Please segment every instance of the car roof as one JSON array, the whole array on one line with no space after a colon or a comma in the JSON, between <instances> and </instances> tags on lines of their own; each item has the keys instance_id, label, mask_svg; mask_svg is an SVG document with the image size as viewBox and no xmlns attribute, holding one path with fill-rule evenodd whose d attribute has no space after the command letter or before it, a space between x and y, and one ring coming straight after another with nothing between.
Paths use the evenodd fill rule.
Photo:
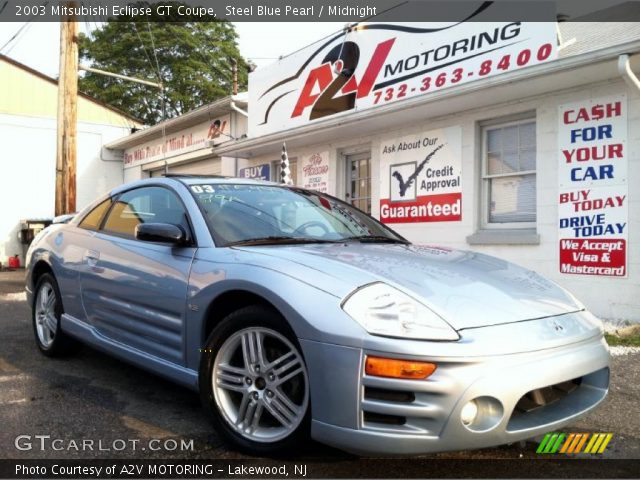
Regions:
<instances>
[{"instance_id":1,"label":"car roof","mask_svg":"<svg viewBox=\"0 0 640 480\"><path fill-rule=\"evenodd\" d=\"M186 175L169 174L164 176L141 179L121 185L111 190L108 195L111 196L133 189L149 185L162 185L175 186L177 183L189 186L201 184L236 184L275 186L286 187L284 184L268 181L252 179L211 175Z\"/></svg>"},{"instance_id":2,"label":"car roof","mask_svg":"<svg viewBox=\"0 0 640 480\"><path fill-rule=\"evenodd\" d=\"M221 184L237 184L260 185L283 186L285 185L279 183L263 180L215 175L193 175L171 174L163 176L166 178L175 179L185 184L190 185L206 183Z\"/></svg>"}]
</instances>

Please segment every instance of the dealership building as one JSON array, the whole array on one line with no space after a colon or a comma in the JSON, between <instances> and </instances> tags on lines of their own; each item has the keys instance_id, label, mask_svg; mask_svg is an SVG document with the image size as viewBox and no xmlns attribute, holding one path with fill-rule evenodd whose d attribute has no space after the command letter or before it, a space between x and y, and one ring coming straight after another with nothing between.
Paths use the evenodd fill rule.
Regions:
<instances>
[{"instance_id":1,"label":"dealership building","mask_svg":"<svg viewBox=\"0 0 640 480\"><path fill-rule=\"evenodd\" d=\"M640 26L636 23L560 23L559 37L555 24L492 25L471 23L435 33L358 30L312 46L250 75L248 138L216 148L217 155L237 158L237 168L271 166L273 179L282 144L286 143L297 185L319 189L343 199L372 214L415 243L474 250L519 263L568 288L600 317L640 321L640 191L631 187L640 185L640 85L632 72L640 72Z\"/></svg>"},{"instance_id":2,"label":"dealership building","mask_svg":"<svg viewBox=\"0 0 640 480\"><path fill-rule=\"evenodd\" d=\"M593 312L606 319L640 321L640 192L631 187L640 183L640 84L634 72L640 72L640 25L633 23L467 23L435 31L424 29L424 24L399 24L390 29L362 27L327 38L250 74L248 98L230 97L163 124L125 138L107 145L124 153L125 180L169 172L217 174L279 180L282 145L286 143L294 184L332 194L373 215L414 243L483 252L528 267L574 292ZM218 137L209 138L213 120L228 125ZM184 150L169 151L169 138L183 139ZM190 128L200 132L187 148Z\"/></svg>"}]
</instances>

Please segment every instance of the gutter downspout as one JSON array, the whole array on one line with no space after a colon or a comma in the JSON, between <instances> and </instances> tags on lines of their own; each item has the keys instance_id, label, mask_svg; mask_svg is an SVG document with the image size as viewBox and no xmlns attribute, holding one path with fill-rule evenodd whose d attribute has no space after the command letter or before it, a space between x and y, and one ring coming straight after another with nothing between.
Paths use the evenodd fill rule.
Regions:
<instances>
[{"instance_id":1,"label":"gutter downspout","mask_svg":"<svg viewBox=\"0 0 640 480\"><path fill-rule=\"evenodd\" d=\"M618 57L618 72L622 77L629 87L634 88L640 92L640 80L635 74L632 70L630 64L630 56L627 54L623 54Z\"/></svg>"},{"instance_id":2,"label":"gutter downspout","mask_svg":"<svg viewBox=\"0 0 640 480\"><path fill-rule=\"evenodd\" d=\"M237 106L234 101L231 101L230 104L230 108L235 111L248 118L248 113Z\"/></svg>"},{"instance_id":3,"label":"gutter downspout","mask_svg":"<svg viewBox=\"0 0 640 480\"><path fill-rule=\"evenodd\" d=\"M243 110L237 106L233 100L230 103L230 108L234 111L248 118L249 115L248 115L247 111ZM234 156L233 173L234 178L237 174L238 170L238 160L236 156ZM233 134L235 138L236 132L235 133L236 128L235 127L238 121L234 121L234 132Z\"/></svg>"}]
</instances>

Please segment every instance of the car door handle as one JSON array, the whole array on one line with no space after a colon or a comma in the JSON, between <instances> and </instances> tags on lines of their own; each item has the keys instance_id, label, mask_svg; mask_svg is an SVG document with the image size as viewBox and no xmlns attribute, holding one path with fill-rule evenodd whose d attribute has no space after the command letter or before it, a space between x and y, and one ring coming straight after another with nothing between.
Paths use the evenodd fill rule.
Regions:
<instances>
[{"instance_id":1,"label":"car door handle","mask_svg":"<svg viewBox=\"0 0 640 480\"><path fill-rule=\"evenodd\" d=\"M88 265L92 267L96 266L100 256L99 252L91 250L90 250L85 253L84 258Z\"/></svg>"}]
</instances>

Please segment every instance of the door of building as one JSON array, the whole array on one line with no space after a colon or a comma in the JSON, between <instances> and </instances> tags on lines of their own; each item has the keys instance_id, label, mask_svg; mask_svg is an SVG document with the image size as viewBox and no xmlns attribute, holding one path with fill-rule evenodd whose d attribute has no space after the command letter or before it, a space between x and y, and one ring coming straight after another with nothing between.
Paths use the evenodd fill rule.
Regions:
<instances>
[{"instance_id":1,"label":"door of building","mask_svg":"<svg viewBox=\"0 0 640 480\"><path fill-rule=\"evenodd\" d=\"M367 213L371 213L371 155L369 151L355 154L345 155L345 161L347 170L346 175L346 200L354 206Z\"/></svg>"}]
</instances>

